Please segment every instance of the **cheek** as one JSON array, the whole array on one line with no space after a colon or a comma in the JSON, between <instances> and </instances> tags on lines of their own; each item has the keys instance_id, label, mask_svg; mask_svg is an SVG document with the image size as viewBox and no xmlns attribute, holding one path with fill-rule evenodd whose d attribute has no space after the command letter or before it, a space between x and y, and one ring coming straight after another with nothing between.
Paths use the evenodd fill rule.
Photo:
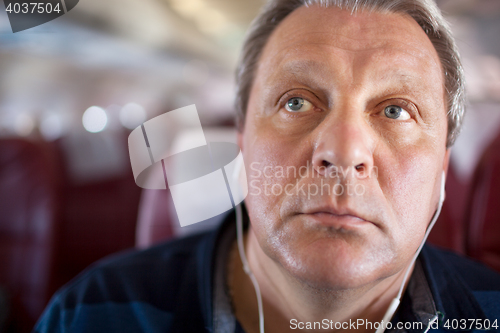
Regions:
<instances>
[{"instance_id":1,"label":"cheek","mask_svg":"<svg viewBox=\"0 0 500 333\"><path fill-rule=\"evenodd\" d=\"M411 248L416 248L420 242L434 212L436 199L435 195L440 165L436 161L442 161L443 156L438 156L440 151L435 148L423 145L417 145L400 151L396 154L392 154L392 158L381 158L379 162L379 184L386 200L393 213L394 221L394 229L400 231L393 234L399 241L408 245L412 244ZM421 147L429 147L427 149Z\"/></svg>"},{"instance_id":2,"label":"cheek","mask_svg":"<svg viewBox=\"0 0 500 333\"><path fill-rule=\"evenodd\" d=\"M255 126L249 121L244 134L244 157L246 165L249 193L245 200L255 232L264 237L270 237L281 227L283 222L280 217L280 208L283 201L286 197L286 190L296 183L300 167L306 168L308 164L308 144L305 140L295 139L280 135L274 131L266 129L267 125L261 124Z\"/></svg>"}]
</instances>

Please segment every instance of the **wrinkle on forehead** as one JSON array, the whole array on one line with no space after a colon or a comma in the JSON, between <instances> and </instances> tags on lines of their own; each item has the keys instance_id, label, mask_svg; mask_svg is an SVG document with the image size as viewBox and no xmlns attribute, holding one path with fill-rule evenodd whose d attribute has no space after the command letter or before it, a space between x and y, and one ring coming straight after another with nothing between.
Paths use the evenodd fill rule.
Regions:
<instances>
[{"instance_id":1,"label":"wrinkle on forehead","mask_svg":"<svg viewBox=\"0 0 500 333\"><path fill-rule=\"evenodd\" d=\"M279 57L290 53L303 51L301 47L305 40L309 46L321 48L333 47L339 50L354 52L365 52L370 51L374 52L378 49L392 49L402 52L406 52L410 55L417 58L426 58L436 66L441 69L439 58L432 44L423 30L409 15L396 13L364 12L354 13L334 7L325 8L318 5L298 8L280 23L271 36L263 51L261 59L277 61ZM266 53L272 53L274 57L270 59L266 57ZM300 20L301 24L294 24Z\"/></svg>"}]
</instances>

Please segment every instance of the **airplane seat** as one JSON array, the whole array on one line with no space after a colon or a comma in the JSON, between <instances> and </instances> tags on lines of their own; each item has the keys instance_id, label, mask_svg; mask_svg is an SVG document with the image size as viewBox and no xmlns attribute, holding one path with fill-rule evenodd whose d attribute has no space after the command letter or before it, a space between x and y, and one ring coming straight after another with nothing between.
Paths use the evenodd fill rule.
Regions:
<instances>
[{"instance_id":1,"label":"airplane seat","mask_svg":"<svg viewBox=\"0 0 500 333\"><path fill-rule=\"evenodd\" d=\"M470 194L469 193L470 203L465 224L467 233L466 246L466 254L480 261L494 269L500 272L500 132L497 136L485 150L475 170L472 180Z\"/></svg>"},{"instance_id":2,"label":"airplane seat","mask_svg":"<svg viewBox=\"0 0 500 333\"><path fill-rule=\"evenodd\" d=\"M58 182L56 168L50 155L52 151L47 143L36 143L20 139L1 139L0 144L0 204L1 208L0 221L0 284L5 290L9 300L10 315L8 319L8 329L17 332L29 332L51 296L51 292L55 254L55 243L59 217Z\"/></svg>"},{"instance_id":3,"label":"airplane seat","mask_svg":"<svg viewBox=\"0 0 500 333\"><path fill-rule=\"evenodd\" d=\"M465 254L465 248L464 241L465 237L464 218L467 196L467 191L468 185L461 180L457 175L452 163L450 163L448 171L445 189L446 196L443 205L441 213L432 230L428 238L429 243L461 254Z\"/></svg>"},{"instance_id":4,"label":"airplane seat","mask_svg":"<svg viewBox=\"0 0 500 333\"><path fill-rule=\"evenodd\" d=\"M185 236L196 233L202 232L213 228L221 222L226 214L222 214L198 223L192 225L181 227L176 213L172 196L169 190L161 190L143 189L139 206L139 211L136 232L136 247L145 248L152 245L172 238ZM213 127L204 129L205 138L207 142L229 142L236 143L236 130L231 127ZM191 139L189 130L178 134L172 143L171 149L178 151L184 151L183 147L187 146ZM197 209L197 203L193 196L193 209ZM163 178L149 182L159 181L164 182ZM159 177L154 174L150 177Z\"/></svg>"}]
</instances>

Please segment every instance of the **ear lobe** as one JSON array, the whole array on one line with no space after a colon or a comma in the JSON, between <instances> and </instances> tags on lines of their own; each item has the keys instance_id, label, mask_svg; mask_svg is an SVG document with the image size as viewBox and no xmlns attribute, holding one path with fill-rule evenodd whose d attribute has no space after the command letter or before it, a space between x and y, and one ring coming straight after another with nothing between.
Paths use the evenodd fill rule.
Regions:
<instances>
[{"instance_id":1,"label":"ear lobe","mask_svg":"<svg viewBox=\"0 0 500 333\"><path fill-rule=\"evenodd\" d=\"M238 131L237 134L237 143L243 153L244 146L243 148L243 133L242 131Z\"/></svg>"},{"instance_id":2,"label":"ear lobe","mask_svg":"<svg viewBox=\"0 0 500 333\"><path fill-rule=\"evenodd\" d=\"M443 202L446 195L444 187L448 171L449 164L450 158L451 148L447 148L445 154L443 162L443 166L442 177L444 178L442 188L443 186L442 192L443 190Z\"/></svg>"},{"instance_id":3,"label":"ear lobe","mask_svg":"<svg viewBox=\"0 0 500 333\"><path fill-rule=\"evenodd\" d=\"M451 148L447 148L444 156L443 163L443 171L445 174L445 176L447 176L449 164L450 158Z\"/></svg>"}]
</instances>

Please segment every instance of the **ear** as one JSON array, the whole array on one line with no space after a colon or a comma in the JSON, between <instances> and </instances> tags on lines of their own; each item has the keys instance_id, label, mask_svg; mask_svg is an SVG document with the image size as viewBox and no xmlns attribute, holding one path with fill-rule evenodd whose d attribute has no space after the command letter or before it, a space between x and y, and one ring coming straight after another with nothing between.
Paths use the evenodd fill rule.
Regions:
<instances>
[{"instance_id":1,"label":"ear","mask_svg":"<svg viewBox=\"0 0 500 333\"><path fill-rule=\"evenodd\" d=\"M447 148L444 156L443 163L443 171L445 174L445 176L447 176L449 164L451 149L452 148Z\"/></svg>"},{"instance_id":2,"label":"ear","mask_svg":"<svg viewBox=\"0 0 500 333\"><path fill-rule=\"evenodd\" d=\"M244 148L243 145L243 128L242 130L238 130L237 133L237 143L243 153Z\"/></svg>"},{"instance_id":3,"label":"ear","mask_svg":"<svg viewBox=\"0 0 500 333\"><path fill-rule=\"evenodd\" d=\"M446 180L447 176L448 170L450 158L451 149L449 148L447 148L444 156L443 163L443 175L445 178ZM446 193L445 196L446 198Z\"/></svg>"}]
</instances>

